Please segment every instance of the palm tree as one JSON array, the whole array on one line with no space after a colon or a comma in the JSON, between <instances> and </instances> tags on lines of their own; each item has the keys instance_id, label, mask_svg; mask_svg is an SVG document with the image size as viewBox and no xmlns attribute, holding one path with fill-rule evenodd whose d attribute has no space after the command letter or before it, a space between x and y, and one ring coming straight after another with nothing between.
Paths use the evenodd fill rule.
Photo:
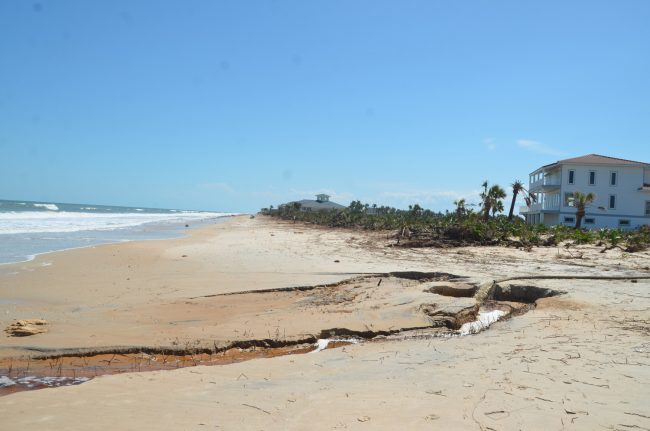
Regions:
<instances>
[{"instance_id":1,"label":"palm tree","mask_svg":"<svg viewBox=\"0 0 650 431\"><path fill-rule=\"evenodd\" d=\"M418 204L417 203L413 205L409 205L409 215L413 218L417 218L421 216L423 212L423 208Z\"/></svg>"},{"instance_id":2,"label":"palm tree","mask_svg":"<svg viewBox=\"0 0 650 431\"><path fill-rule=\"evenodd\" d=\"M465 203L466 202L464 198L462 198L453 202L456 207L456 212L455 210L456 217L460 218L465 215L466 212Z\"/></svg>"},{"instance_id":3,"label":"palm tree","mask_svg":"<svg viewBox=\"0 0 650 431\"><path fill-rule=\"evenodd\" d=\"M585 207L595 200L595 196L592 192L585 194L576 191L573 195L573 202L576 209L576 223L575 228L580 230L581 226L582 220L585 214Z\"/></svg>"},{"instance_id":4,"label":"palm tree","mask_svg":"<svg viewBox=\"0 0 650 431\"><path fill-rule=\"evenodd\" d=\"M513 192L512 200L511 204L508 217L508 220L512 220L515 204L518 194L524 190L524 188L523 183L518 180L517 180L511 185Z\"/></svg>"},{"instance_id":5,"label":"palm tree","mask_svg":"<svg viewBox=\"0 0 650 431\"><path fill-rule=\"evenodd\" d=\"M363 212L364 208L364 206L359 199L355 201L352 201L348 208L349 208L350 211L354 213L359 213Z\"/></svg>"},{"instance_id":6,"label":"palm tree","mask_svg":"<svg viewBox=\"0 0 650 431\"><path fill-rule=\"evenodd\" d=\"M493 204L491 210L493 218L496 214L496 213L501 212L504 210L503 202L499 200ZM505 196L505 191L504 193L504 198Z\"/></svg>"},{"instance_id":7,"label":"palm tree","mask_svg":"<svg viewBox=\"0 0 650 431\"><path fill-rule=\"evenodd\" d=\"M482 209L483 213L488 215L489 218L489 214L490 208L489 209L488 188L488 182L486 179L482 185L483 189L483 191L480 195L482 203Z\"/></svg>"},{"instance_id":8,"label":"palm tree","mask_svg":"<svg viewBox=\"0 0 650 431\"><path fill-rule=\"evenodd\" d=\"M502 200L507 196L505 192L499 185L494 185L488 189L488 183L486 180L482 185L484 189L480 196L483 202L482 205L483 216L485 221L489 220L490 213L494 214L499 211L503 211L503 204Z\"/></svg>"}]
</instances>

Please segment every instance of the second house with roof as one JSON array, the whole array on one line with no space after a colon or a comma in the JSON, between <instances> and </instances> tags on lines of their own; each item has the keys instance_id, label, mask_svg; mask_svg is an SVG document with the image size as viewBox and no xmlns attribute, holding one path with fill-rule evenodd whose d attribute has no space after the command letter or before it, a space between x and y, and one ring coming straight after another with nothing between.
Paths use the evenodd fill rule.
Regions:
<instances>
[{"instance_id":1,"label":"second house with roof","mask_svg":"<svg viewBox=\"0 0 650 431\"><path fill-rule=\"evenodd\" d=\"M541 167L531 173L529 181L529 192L536 197L536 202L520 209L520 213L524 216L529 224L541 223L547 225L563 224L570 226L575 225L576 210L573 204L573 193L594 193L596 199L587 206L582 225L586 228L634 228L644 225L650 225L650 164L593 154L584 156L562 160Z\"/></svg>"}]
</instances>

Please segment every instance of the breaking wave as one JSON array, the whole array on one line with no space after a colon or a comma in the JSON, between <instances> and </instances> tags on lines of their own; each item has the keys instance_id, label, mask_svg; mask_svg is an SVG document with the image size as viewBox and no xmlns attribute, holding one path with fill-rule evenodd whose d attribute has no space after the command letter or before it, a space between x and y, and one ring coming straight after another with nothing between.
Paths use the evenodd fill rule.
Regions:
<instances>
[{"instance_id":1,"label":"breaking wave","mask_svg":"<svg viewBox=\"0 0 650 431\"><path fill-rule=\"evenodd\" d=\"M50 211L0 212L0 234L54 233L59 232L75 232L93 230L103 231L129 228L151 223L185 223L233 215L229 213L190 212L184 213L98 213L57 211L52 209Z\"/></svg>"},{"instance_id":2,"label":"breaking wave","mask_svg":"<svg viewBox=\"0 0 650 431\"><path fill-rule=\"evenodd\" d=\"M58 206L54 204L44 203L34 203L33 206L39 208L44 208L51 211L59 211L59 207Z\"/></svg>"}]
</instances>

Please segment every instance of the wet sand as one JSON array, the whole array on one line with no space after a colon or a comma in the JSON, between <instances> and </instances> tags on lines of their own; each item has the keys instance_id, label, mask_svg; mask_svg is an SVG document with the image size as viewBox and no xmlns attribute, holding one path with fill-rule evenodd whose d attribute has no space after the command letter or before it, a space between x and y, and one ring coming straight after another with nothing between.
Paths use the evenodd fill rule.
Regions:
<instances>
[{"instance_id":1,"label":"wet sand","mask_svg":"<svg viewBox=\"0 0 650 431\"><path fill-rule=\"evenodd\" d=\"M177 369L202 365L206 366L225 365L255 359L276 357L280 356L313 352L315 348L310 344L300 344L284 347L271 348L255 347L241 348L235 347L216 353L204 353L192 350L177 354L175 351L151 353L142 352L132 353L91 353L87 355L74 354L47 358L7 358L0 361L0 373L15 383L0 388L0 397L17 392L81 384L100 376L127 373ZM331 348L349 344L344 342L332 343Z\"/></svg>"},{"instance_id":2,"label":"wet sand","mask_svg":"<svg viewBox=\"0 0 650 431\"><path fill-rule=\"evenodd\" d=\"M445 338L422 332L395 333L377 341L314 353L259 359L229 365L101 376L81 385L12 394L0 398L3 429L100 429L109 426L120 429L305 429L361 428L538 429L650 429L650 412L645 401L650 385L650 281L536 280L525 283L568 292L564 295L537 300L537 307L524 314L494 324L490 329L475 336ZM494 279L517 275L650 276L650 253L625 254L615 249L604 254L596 247L534 249L530 252L506 248L406 249L391 247L386 235L330 230L241 217L191 232L190 238L103 246L41 256L32 262L0 267L0 296L5 302L0 324L3 328L18 318L44 318L50 322L47 333L21 338L0 336L0 355L6 359L68 349L96 349L114 346L169 346L176 342L227 342L255 338L285 324L290 337L332 328L396 327L431 322L422 305L465 306L469 298L451 298L424 291L431 286L385 277L386 290L376 287L377 275L397 271L443 272L463 277L462 282L480 285ZM313 290L221 295L227 293L327 284L338 285ZM356 281L366 273L365 283Z\"/></svg>"}]
</instances>

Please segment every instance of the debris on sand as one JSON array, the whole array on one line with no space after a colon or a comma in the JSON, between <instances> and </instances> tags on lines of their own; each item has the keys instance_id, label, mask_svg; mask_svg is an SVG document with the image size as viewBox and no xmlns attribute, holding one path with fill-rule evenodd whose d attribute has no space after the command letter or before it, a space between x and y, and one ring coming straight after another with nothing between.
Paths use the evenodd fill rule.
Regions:
<instances>
[{"instance_id":1,"label":"debris on sand","mask_svg":"<svg viewBox=\"0 0 650 431\"><path fill-rule=\"evenodd\" d=\"M318 339L314 346L317 348L310 353L317 353L321 351L326 349L330 344L330 343L335 344L358 344L359 340L352 338L346 339Z\"/></svg>"},{"instance_id":2,"label":"debris on sand","mask_svg":"<svg viewBox=\"0 0 650 431\"><path fill-rule=\"evenodd\" d=\"M31 336L37 334L47 332L47 328L48 322L42 319L23 319L15 322L8 326L5 330L8 336L19 337L27 336Z\"/></svg>"},{"instance_id":3,"label":"debris on sand","mask_svg":"<svg viewBox=\"0 0 650 431\"><path fill-rule=\"evenodd\" d=\"M483 330L488 328L489 326L497 321L502 317L506 315L505 311L499 310L495 310L488 312L480 312L477 320L463 324L459 331L459 335L468 335L475 334Z\"/></svg>"},{"instance_id":4,"label":"debris on sand","mask_svg":"<svg viewBox=\"0 0 650 431\"><path fill-rule=\"evenodd\" d=\"M312 351L312 353L316 353L321 351L327 348L328 345L330 340L328 339L318 339L317 343L315 344L316 350Z\"/></svg>"}]
</instances>

